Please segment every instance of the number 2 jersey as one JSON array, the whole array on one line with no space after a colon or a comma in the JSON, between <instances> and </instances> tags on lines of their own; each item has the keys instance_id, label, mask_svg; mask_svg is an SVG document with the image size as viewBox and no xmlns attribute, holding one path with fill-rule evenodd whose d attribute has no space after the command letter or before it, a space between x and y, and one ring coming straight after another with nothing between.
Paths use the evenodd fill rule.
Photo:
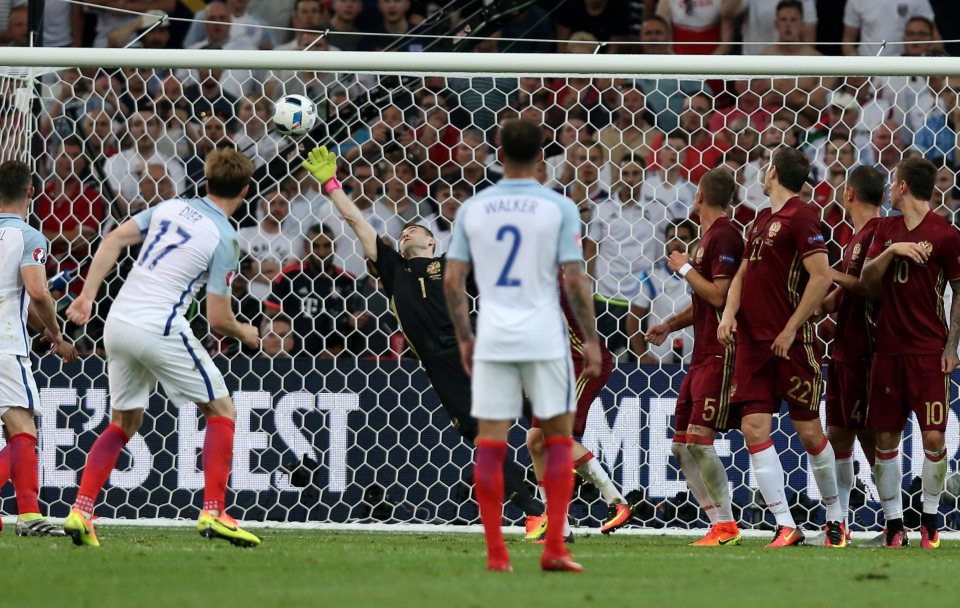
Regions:
<instances>
[{"instance_id":1,"label":"number 2 jersey","mask_svg":"<svg viewBox=\"0 0 960 608\"><path fill-rule=\"evenodd\" d=\"M577 209L572 201L542 186L532 179L503 179L496 185L486 189L464 203L458 212L448 258L472 262L475 280L480 296L475 360L514 362L558 359L570 356L570 343L558 292L557 273L559 265L582 260L581 223Z\"/></svg>"},{"instance_id":2,"label":"number 2 jersey","mask_svg":"<svg viewBox=\"0 0 960 608\"><path fill-rule=\"evenodd\" d=\"M895 242L916 242L929 252L926 264L916 264L904 257L895 257L888 267L882 281L879 313L877 317L876 339L874 351L876 355L913 355L942 353L947 341L947 323L943 300L946 283L960 278L960 233L934 212L928 211L922 222L909 231L902 216L884 218L879 223L867 255L868 259L876 258Z\"/></svg>"},{"instance_id":3,"label":"number 2 jersey","mask_svg":"<svg viewBox=\"0 0 960 608\"><path fill-rule=\"evenodd\" d=\"M144 236L140 253L107 316L165 336L190 329L184 314L198 291L206 284L209 293L225 296L231 295L231 284L239 262L239 246L237 234L225 213L208 199L170 199L132 217Z\"/></svg>"}]
</instances>

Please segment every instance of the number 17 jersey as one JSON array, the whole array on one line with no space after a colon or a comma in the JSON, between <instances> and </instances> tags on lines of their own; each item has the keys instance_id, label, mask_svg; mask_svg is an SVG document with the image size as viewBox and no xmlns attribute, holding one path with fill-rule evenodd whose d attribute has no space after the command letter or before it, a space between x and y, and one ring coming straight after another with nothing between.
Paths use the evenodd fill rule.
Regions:
<instances>
[{"instance_id":1,"label":"number 17 jersey","mask_svg":"<svg viewBox=\"0 0 960 608\"><path fill-rule=\"evenodd\" d=\"M184 315L197 292L206 284L209 293L225 296L231 295L231 283L239 262L239 245L237 235L226 214L207 198L199 199L170 199L132 217L144 236L140 253L109 312L109 316L165 336L189 330L189 325Z\"/></svg>"},{"instance_id":2,"label":"number 17 jersey","mask_svg":"<svg viewBox=\"0 0 960 608\"><path fill-rule=\"evenodd\" d=\"M570 262L582 261L581 224L576 207L572 201L542 186L532 179L505 179L467 201L458 212L447 258L472 262L480 300L474 358L478 360L509 362L541 361L569 357L570 349L566 324L561 307L557 279L558 266Z\"/></svg>"}]
</instances>

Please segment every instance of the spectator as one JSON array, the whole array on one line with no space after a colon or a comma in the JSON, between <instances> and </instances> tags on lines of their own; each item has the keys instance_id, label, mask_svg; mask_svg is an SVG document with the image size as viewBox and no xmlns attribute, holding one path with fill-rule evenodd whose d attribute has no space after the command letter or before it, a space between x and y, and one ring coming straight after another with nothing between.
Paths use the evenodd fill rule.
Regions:
<instances>
[{"instance_id":1,"label":"spectator","mask_svg":"<svg viewBox=\"0 0 960 608\"><path fill-rule=\"evenodd\" d=\"M822 208L821 217L822 221L828 228L827 240L831 261L839 259L840 247L844 247L852 236L851 226L844 221L844 210L842 198L849 172L853 170L857 162L857 150L851 142L841 135L828 141L824 148L823 163L826 168L826 174L821 174L821 181L814 186L813 199Z\"/></svg>"},{"instance_id":2,"label":"spectator","mask_svg":"<svg viewBox=\"0 0 960 608\"><path fill-rule=\"evenodd\" d=\"M919 98L917 102L930 107L926 112L920 113L918 108L907 114L907 129L914 134L912 147L927 158L945 157L949 165L955 165L956 161L957 133L960 128L960 109L957 92L960 88L960 78L931 77L927 79L929 89L926 95Z\"/></svg>"},{"instance_id":3,"label":"spectator","mask_svg":"<svg viewBox=\"0 0 960 608\"><path fill-rule=\"evenodd\" d=\"M108 46L114 48L123 48L129 46L129 48L166 49L170 41L169 20L165 19L166 15L161 11L155 10L119 25L108 34L107 39ZM134 42L133 40L139 33L143 33L142 37ZM160 25L154 26L159 21Z\"/></svg>"},{"instance_id":4,"label":"spectator","mask_svg":"<svg viewBox=\"0 0 960 608\"><path fill-rule=\"evenodd\" d=\"M594 141L593 134L589 125L581 118L571 117L553 131L556 135L554 142L545 148L554 153L545 152L545 168L548 180L543 184L550 188L558 188L562 187L560 180L566 165L571 145L575 143L588 144Z\"/></svg>"},{"instance_id":5,"label":"spectator","mask_svg":"<svg viewBox=\"0 0 960 608\"><path fill-rule=\"evenodd\" d=\"M670 23L673 31L674 51L679 54L729 54L734 36L734 0L659 0L656 13Z\"/></svg>"},{"instance_id":6,"label":"spectator","mask_svg":"<svg viewBox=\"0 0 960 608\"><path fill-rule=\"evenodd\" d=\"M198 190L204 177L204 163L208 154L214 150L228 148L235 149L235 145L226 129L225 121L217 116L207 116L202 119L202 135L195 144L193 153L188 159L186 166L187 176L194 190Z\"/></svg>"},{"instance_id":7,"label":"spectator","mask_svg":"<svg viewBox=\"0 0 960 608\"><path fill-rule=\"evenodd\" d=\"M104 236L122 222L143 210L165 200L169 200L176 197L177 193L174 185L163 164L153 162L147 164L146 170L139 180L137 197L130 201L120 199L112 208L109 216L103 224L102 232Z\"/></svg>"},{"instance_id":8,"label":"spectator","mask_svg":"<svg viewBox=\"0 0 960 608\"><path fill-rule=\"evenodd\" d=\"M643 271L638 278L638 290L631 301L631 313L628 317L627 329L633 354L638 357L641 364L660 365L677 365L690 363L693 341L692 326L672 334L671 339L658 346L647 344L641 325L652 328L691 305L690 286L681 276L667 268L667 260L673 252L687 252L689 244L678 238L666 235L671 230L676 230L672 224L665 228L665 241L664 254L651 269Z\"/></svg>"},{"instance_id":9,"label":"spectator","mask_svg":"<svg viewBox=\"0 0 960 608\"><path fill-rule=\"evenodd\" d=\"M616 164L624 155L633 154L640 158L647 158L651 152L653 142L660 133L657 129L647 122L644 95L639 89L629 86L619 91L620 102L617 106L614 122L598 131L598 140L609 152L610 161Z\"/></svg>"},{"instance_id":10,"label":"spectator","mask_svg":"<svg viewBox=\"0 0 960 608\"><path fill-rule=\"evenodd\" d=\"M930 208L956 226L960 220L960 200L956 195L956 174L950 166L945 164L940 164L935 179L935 186Z\"/></svg>"},{"instance_id":11,"label":"spectator","mask_svg":"<svg viewBox=\"0 0 960 608\"><path fill-rule=\"evenodd\" d=\"M327 25L332 31L329 36L331 45L345 51L359 51L363 41L357 21L363 11L363 0L333 0L332 7L332 14Z\"/></svg>"},{"instance_id":12,"label":"spectator","mask_svg":"<svg viewBox=\"0 0 960 608\"><path fill-rule=\"evenodd\" d=\"M326 100L331 93L333 85L340 84L344 89L350 88L355 97L358 90L356 75L343 74L339 75L330 72L308 71L285 71L273 72L265 87L265 94L272 99L276 99L283 95L298 94L314 100ZM321 26L310 30L298 32L295 39L297 50L316 52L339 51L331 47Z\"/></svg>"},{"instance_id":13,"label":"spectator","mask_svg":"<svg viewBox=\"0 0 960 608\"><path fill-rule=\"evenodd\" d=\"M243 38L233 38L232 34L235 24L231 26L233 18L227 4L219 0L214 0L203 10L205 22L203 26L206 36L198 41L186 44L186 48L193 49L251 50L258 48ZM229 94L234 100L259 88L258 80L249 69L232 69L226 70L218 68L210 71L216 74L219 89ZM177 78L185 83L188 79L204 84L207 79L204 75L205 70L182 70L176 72Z\"/></svg>"},{"instance_id":14,"label":"spectator","mask_svg":"<svg viewBox=\"0 0 960 608\"><path fill-rule=\"evenodd\" d=\"M269 50L273 49L276 43L275 37L262 18L248 12L249 0L213 0L208 3L206 8L196 13L195 20L191 25L183 42L185 48L204 48L200 43L204 41L204 36L210 37L208 26L200 22L213 20L220 21L220 16L224 13L228 14L230 26L227 31L226 39L229 45L219 46L215 48L240 48ZM221 8L214 5L222 5L222 10Z\"/></svg>"},{"instance_id":15,"label":"spectator","mask_svg":"<svg viewBox=\"0 0 960 608\"><path fill-rule=\"evenodd\" d=\"M670 134L667 139L667 145L661 147L656 154L656 172L648 172L640 191L641 200L646 208L652 201L658 203L657 209L663 213L661 218L650 215L658 224L664 220L687 218L690 214L696 187L684 177L681 155L685 153L688 147L687 134L679 130Z\"/></svg>"},{"instance_id":16,"label":"spectator","mask_svg":"<svg viewBox=\"0 0 960 608\"><path fill-rule=\"evenodd\" d=\"M138 112L127 119L127 148L107 159L103 169L108 183L114 194L128 202L137 196L140 177L145 173L147 164L155 162L165 165L178 190L182 192L185 182L185 172L183 167L177 160L159 153L156 149L156 137L151 135L147 128L162 128L160 119L152 112Z\"/></svg>"},{"instance_id":17,"label":"spectator","mask_svg":"<svg viewBox=\"0 0 960 608\"><path fill-rule=\"evenodd\" d=\"M0 46L25 47L29 45L28 9L26 4L18 6L14 6L9 12L6 24L6 28L0 31Z\"/></svg>"},{"instance_id":18,"label":"spectator","mask_svg":"<svg viewBox=\"0 0 960 608\"><path fill-rule=\"evenodd\" d=\"M413 141L413 132L405 121L403 111L396 105L390 104L380 110L380 116L371 126L362 128L352 134L350 140L340 145L338 155L348 161L352 161L361 155L367 157L383 157L403 155L404 150L401 144L407 144Z\"/></svg>"},{"instance_id":19,"label":"spectator","mask_svg":"<svg viewBox=\"0 0 960 608\"><path fill-rule=\"evenodd\" d=\"M553 23L544 8L535 4L527 8L520 10L514 10L504 25L502 31L504 39L514 39L504 45L503 52L522 53L551 53L554 49L553 44L548 41L557 39Z\"/></svg>"},{"instance_id":20,"label":"spectator","mask_svg":"<svg viewBox=\"0 0 960 608\"><path fill-rule=\"evenodd\" d=\"M284 224L289 218L290 204L286 193L280 184L275 184L262 193L258 205L257 225L240 228L237 233L241 251L258 262L260 267L250 288L250 292L262 300L270 293L270 285L283 267L296 262L303 245L300 237L291 235L299 233L299 225L296 231L284 230Z\"/></svg>"},{"instance_id":21,"label":"spectator","mask_svg":"<svg viewBox=\"0 0 960 608\"><path fill-rule=\"evenodd\" d=\"M191 106L191 118L198 121L207 116L216 116L225 121L234 119L237 97L221 88L221 80L225 71L218 68L198 70L196 81L183 89L183 95Z\"/></svg>"},{"instance_id":22,"label":"spectator","mask_svg":"<svg viewBox=\"0 0 960 608\"><path fill-rule=\"evenodd\" d=\"M576 143L568 148L566 162L558 180L560 184L558 190L571 199L577 204L582 218L588 219L593 213L592 207L595 202L608 198L608 193L603 187L600 176L606 164L605 149L593 139L585 143Z\"/></svg>"},{"instance_id":23,"label":"spectator","mask_svg":"<svg viewBox=\"0 0 960 608\"><path fill-rule=\"evenodd\" d=\"M916 106L918 96L925 92L927 88L926 78L915 76L886 76L884 77L874 77L872 81L877 97L889 105L897 108L899 117L905 116L910 109ZM933 42L936 27L933 21L927 17L916 15L907 20L903 33L902 57L920 58L932 50L932 45L927 43Z\"/></svg>"},{"instance_id":24,"label":"spectator","mask_svg":"<svg viewBox=\"0 0 960 608\"><path fill-rule=\"evenodd\" d=\"M646 109L653 116L656 128L665 133L676 129L687 98L692 95L703 94L706 98L708 105L712 107L712 91L706 81L682 80L667 78L636 79L636 85L644 92ZM652 54L673 54L672 31L669 22L659 15L653 15L643 21L640 36L642 42L647 43L640 47L643 53Z\"/></svg>"},{"instance_id":25,"label":"spectator","mask_svg":"<svg viewBox=\"0 0 960 608\"><path fill-rule=\"evenodd\" d=\"M398 239L403 228L407 223L421 220L430 215L425 206L421 206L421 201L413 196L411 189L415 169L408 162L404 161L395 165L388 163L384 164L380 174L380 178L383 184L383 193L370 211L368 219L374 227L378 234L385 235L394 240Z\"/></svg>"},{"instance_id":26,"label":"spectator","mask_svg":"<svg viewBox=\"0 0 960 608\"><path fill-rule=\"evenodd\" d=\"M280 140L273 130L267 130L267 124L271 120L272 110L272 103L268 98L262 97L256 99L245 97L239 100L237 106L237 121L239 125L239 130L232 138L237 149L252 159L256 167L260 167L271 162L278 154Z\"/></svg>"},{"instance_id":27,"label":"spectator","mask_svg":"<svg viewBox=\"0 0 960 608\"><path fill-rule=\"evenodd\" d=\"M264 303L266 315L272 317L280 313L292 320L295 334L299 337L301 351L322 359L331 359L344 349L344 337L350 330L346 303L354 294L354 279L334 265L333 234L325 225L314 225L307 229L302 261L283 269L282 273L274 280L271 291Z\"/></svg>"},{"instance_id":28,"label":"spectator","mask_svg":"<svg viewBox=\"0 0 960 608\"><path fill-rule=\"evenodd\" d=\"M769 87L769 79L757 79L745 80L741 79L734 82L734 88L736 92L736 100L734 104L725 108L714 111L708 124L711 132L719 133L737 118L747 118L757 131L763 131L779 108L764 102L763 93L765 92L764 87Z\"/></svg>"},{"instance_id":29,"label":"spectator","mask_svg":"<svg viewBox=\"0 0 960 608\"><path fill-rule=\"evenodd\" d=\"M377 0L377 8L380 14L380 21L371 32L375 36L367 36L362 39L360 50L376 51L388 49L394 51L423 52L425 45L424 39L416 37L404 37L413 27L407 16L410 9L410 0ZM396 41L403 41L398 45Z\"/></svg>"},{"instance_id":30,"label":"spectator","mask_svg":"<svg viewBox=\"0 0 960 608\"><path fill-rule=\"evenodd\" d=\"M93 47L104 48L108 46L108 35L119 27L137 22L141 17L125 12L118 12L111 6L105 6L101 8L94 8L96 19L96 32ZM122 8L142 13L153 10L158 10L170 15L176 10L177 0L127 0ZM124 46L132 36L132 32L127 40L123 40L118 46ZM107 2L99 2L98 4L108 4Z\"/></svg>"},{"instance_id":31,"label":"spectator","mask_svg":"<svg viewBox=\"0 0 960 608\"><path fill-rule=\"evenodd\" d=\"M414 142L407 150L407 154L417 165L419 179L430 184L439 174L451 174L454 167L452 162L455 149L461 140L461 135L458 129L450 124L448 112L441 97L432 94L428 96L421 96L418 105L422 114L420 125L413 131Z\"/></svg>"},{"instance_id":32,"label":"spectator","mask_svg":"<svg viewBox=\"0 0 960 608\"><path fill-rule=\"evenodd\" d=\"M491 167L495 161L495 157L486 141L484 134L481 130L474 128L468 128L461 133L460 143L455 146L453 162L449 165L453 170L447 172L446 177L447 181L457 181L464 180L474 186L474 192L478 192L498 182L503 173L494 172Z\"/></svg>"},{"instance_id":33,"label":"spectator","mask_svg":"<svg viewBox=\"0 0 960 608\"><path fill-rule=\"evenodd\" d=\"M797 39L812 43L816 42L817 18L816 0L738 0L734 0L730 8L734 15L743 17L742 37L744 43L754 43L742 45L742 54L747 55L769 54L773 47L768 44L778 39L776 34L780 33L779 41L786 41L776 25L781 8L787 5L797 7L802 19L797 25L798 32Z\"/></svg>"},{"instance_id":34,"label":"spectator","mask_svg":"<svg viewBox=\"0 0 960 608\"><path fill-rule=\"evenodd\" d=\"M44 236L51 244L47 265L49 275L60 271L74 273L87 262L93 243L99 234L106 212L104 201L96 190L84 184L83 180L87 173L89 163L83 152L83 143L77 136L71 136L61 142L54 164L54 174L47 181L42 193L36 200L34 211L40 222L40 228ZM70 292L78 293L82 287L82 279L70 284Z\"/></svg>"},{"instance_id":35,"label":"spectator","mask_svg":"<svg viewBox=\"0 0 960 608\"><path fill-rule=\"evenodd\" d=\"M261 344L260 355L271 358L290 358L297 351L296 344L296 337L290 319L279 313L272 318L264 318L260 325Z\"/></svg>"},{"instance_id":36,"label":"spectator","mask_svg":"<svg viewBox=\"0 0 960 608\"><path fill-rule=\"evenodd\" d=\"M433 199L436 203L438 212L429 228L434 235L436 242L435 251L438 256L447 252L452 235L454 222L456 214L462 203L473 195L473 187L470 183L463 181L457 182L451 186L440 180L434 186Z\"/></svg>"},{"instance_id":37,"label":"spectator","mask_svg":"<svg viewBox=\"0 0 960 608\"><path fill-rule=\"evenodd\" d=\"M561 41L569 40L573 32L579 31L588 32L598 41L609 43L609 53L622 52L618 43L628 40L630 33L630 13L628 3L624 0L570 0L559 5L556 15L556 38ZM556 52L570 52L569 45L559 41Z\"/></svg>"},{"instance_id":38,"label":"spectator","mask_svg":"<svg viewBox=\"0 0 960 608\"><path fill-rule=\"evenodd\" d=\"M695 185L705 172L719 165L730 145L721 135L707 128L710 123L713 112L712 99L704 93L699 93L685 99L680 120L680 128L675 133L681 132L687 135L688 142L682 156L684 177ZM659 135L652 145L656 153L665 143L666 135ZM648 160L651 167L657 165L652 153Z\"/></svg>"},{"instance_id":39,"label":"spectator","mask_svg":"<svg viewBox=\"0 0 960 608\"><path fill-rule=\"evenodd\" d=\"M151 88L156 89L159 83L153 81L154 77L153 71L149 68L123 68L121 72L124 85L119 96L119 101L123 115L129 116L141 110L154 111L154 95Z\"/></svg>"},{"instance_id":40,"label":"spectator","mask_svg":"<svg viewBox=\"0 0 960 608\"><path fill-rule=\"evenodd\" d=\"M114 124L108 113L101 109L92 109L85 114L80 125L80 133L85 137L87 150L96 165L102 165L103 161L119 151L120 145L114 130Z\"/></svg>"},{"instance_id":41,"label":"spectator","mask_svg":"<svg viewBox=\"0 0 960 608\"><path fill-rule=\"evenodd\" d=\"M862 149L867 143L865 134L856 129L860 123L861 109L857 101L852 95L841 90L836 90L830 94L825 119L807 134L806 143L807 147L806 152L811 159L812 167L816 175L825 175L825 168L823 161L823 148L826 142L838 138L843 138L854 143L856 149Z\"/></svg>"},{"instance_id":42,"label":"spectator","mask_svg":"<svg viewBox=\"0 0 960 608\"><path fill-rule=\"evenodd\" d=\"M319 28L323 23L323 12L321 6L320 0L295 0L293 10L291 17L290 27L299 30L313 30ZM276 50L300 50L296 31L289 41L275 46ZM333 45L339 48L343 48L337 45Z\"/></svg>"},{"instance_id":43,"label":"spectator","mask_svg":"<svg viewBox=\"0 0 960 608\"><path fill-rule=\"evenodd\" d=\"M905 158L906 144L901 127L894 122L888 120L883 123L872 132L869 144L861 152L861 162L877 169L885 178L892 175L898 163Z\"/></svg>"},{"instance_id":44,"label":"spectator","mask_svg":"<svg viewBox=\"0 0 960 608\"><path fill-rule=\"evenodd\" d=\"M898 55L902 53L901 47L898 43L902 41L907 22L911 17L922 16L933 22L934 13L929 0L847 0L843 20L843 54L849 56L875 56L879 54L886 56ZM939 40L939 33L935 31L934 38ZM880 42L887 42L881 48Z\"/></svg>"},{"instance_id":45,"label":"spectator","mask_svg":"<svg viewBox=\"0 0 960 608\"><path fill-rule=\"evenodd\" d=\"M584 244L584 254L589 273L597 283L595 299L598 331L612 352L623 351L627 345L626 320L630 299L638 290L637 278L643 270L649 268L658 257L659 244L656 240L656 221L664 215L653 201L644 202L640 195L644 177L642 160L629 154L617 162L618 178L612 195L596 204Z\"/></svg>"}]
</instances>

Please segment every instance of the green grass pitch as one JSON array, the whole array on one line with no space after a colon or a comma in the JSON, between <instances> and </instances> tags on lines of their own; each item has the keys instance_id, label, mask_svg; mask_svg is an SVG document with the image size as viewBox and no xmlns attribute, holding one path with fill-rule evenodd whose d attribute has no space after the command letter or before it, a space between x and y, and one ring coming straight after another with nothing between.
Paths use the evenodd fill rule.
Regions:
<instances>
[{"instance_id":1,"label":"green grass pitch","mask_svg":"<svg viewBox=\"0 0 960 608\"><path fill-rule=\"evenodd\" d=\"M926 552L913 545L906 550L798 548L773 551L762 548L766 539L746 539L742 547L695 549L687 546L690 538L650 536L579 537L572 551L587 570L579 575L540 572L539 548L515 537L509 540L515 572L508 574L485 572L482 536L476 534L438 534L272 530L260 530L264 543L255 549L239 549L219 541L207 541L188 528L101 527L102 549L74 548L69 539L17 538L9 528L0 535L0 567L3 573L0 606L139 607L156 606L249 607L458 607L475 608L599 606L699 607L740 606L788 606L845 608L853 606L957 606L960 541L945 541L940 552Z\"/></svg>"}]
</instances>

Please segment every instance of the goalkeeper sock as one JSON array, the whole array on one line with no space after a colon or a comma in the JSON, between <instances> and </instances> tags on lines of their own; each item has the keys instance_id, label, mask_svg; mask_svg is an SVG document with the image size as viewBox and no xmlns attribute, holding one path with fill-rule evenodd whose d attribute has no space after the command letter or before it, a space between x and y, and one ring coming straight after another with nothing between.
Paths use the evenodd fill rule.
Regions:
<instances>
[{"instance_id":1,"label":"goalkeeper sock","mask_svg":"<svg viewBox=\"0 0 960 608\"><path fill-rule=\"evenodd\" d=\"M876 453L876 462L874 470L876 483L885 519L888 524L893 520L902 520L903 516L901 495L902 491L902 474L900 458L898 449L884 450L877 448Z\"/></svg>"},{"instance_id":2,"label":"goalkeeper sock","mask_svg":"<svg viewBox=\"0 0 960 608\"><path fill-rule=\"evenodd\" d=\"M10 455L10 470L15 492L18 511L20 515L40 512L38 502L39 485L38 472L38 462L36 450L37 438L29 433L19 433L12 436L9 441Z\"/></svg>"},{"instance_id":3,"label":"goalkeeper sock","mask_svg":"<svg viewBox=\"0 0 960 608\"><path fill-rule=\"evenodd\" d=\"M607 473L596 459L593 453L588 451L587 453L574 463L575 470L582 478L596 487L600 492L604 501L609 505L621 504L625 504L626 500L618 490L613 482Z\"/></svg>"},{"instance_id":4,"label":"goalkeeper sock","mask_svg":"<svg viewBox=\"0 0 960 608\"><path fill-rule=\"evenodd\" d=\"M508 554L502 531L502 501L504 488L503 465L506 456L507 442L480 438L476 441L474 476L476 498L479 505L481 520L483 525L488 554L488 562L508 560Z\"/></svg>"},{"instance_id":5,"label":"goalkeeper sock","mask_svg":"<svg viewBox=\"0 0 960 608\"><path fill-rule=\"evenodd\" d=\"M573 488L572 457L572 438L568 436L553 436L545 439L547 458L543 483L546 489L548 522L554 522L547 529L544 553L550 555L565 555L564 536L565 526L556 525L556 522L566 521L566 517Z\"/></svg>"},{"instance_id":6,"label":"goalkeeper sock","mask_svg":"<svg viewBox=\"0 0 960 608\"><path fill-rule=\"evenodd\" d=\"M784 486L784 474L782 466L772 440L768 439L766 442L748 447L751 463L757 483L767 507L775 517L778 525L790 528L797 528L787 503Z\"/></svg>"},{"instance_id":7,"label":"goalkeeper sock","mask_svg":"<svg viewBox=\"0 0 960 608\"><path fill-rule=\"evenodd\" d=\"M942 448L939 452L932 452L924 449L925 457L922 467L922 491L923 503L922 512L928 514L938 514L940 498L944 489L947 466L946 455L946 449Z\"/></svg>"},{"instance_id":8,"label":"goalkeeper sock","mask_svg":"<svg viewBox=\"0 0 960 608\"><path fill-rule=\"evenodd\" d=\"M850 517L850 496L855 483L854 467L852 453L835 453L836 459L836 472L838 491L838 500L844 516L842 523L848 525Z\"/></svg>"},{"instance_id":9,"label":"goalkeeper sock","mask_svg":"<svg viewBox=\"0 0 960 608\"><path fill-rule=\"evenodd\" d=\"M823 437L821 444L813 450L807 450L808 456L813 474L826 509L826 520L832 522L844 522L846 516L841 508L838 496L838 487L836 473L836 460L833 448L826 437Z\"/></svg>"},{"instance_id":10,"label":"goalkeeper sock","mask_svg":"<svg viewBox=\"0 0 960 608\"><path fill-rule=\"evenodd\" d=\"M505 460L503 469L504 471L504 484L506 493L509 501L513 503L523 510L524 514L528 516L534 515L538 516L543 514L543 508L535 502L526 482L526 470L516 462L511 460Z\"/></svg>"},{"instance_id":11,"label":"goalkeeper sock","mask_svg":"<svg viewBox=\"0 0 960 608\"><path fill-rule=\"evenodd\" d=\"M10 480L10 453L9 442L0 452L0 489Z\"/></svg>"},{"instance_id":12,"label":"goalkeeper sock","mask_svg":"<svg viewBox=\"0 0 960 608\"><path fill-rule=\"evenodd\" d=\"M74 507L82 511L87 518L92 515L96 498L108 479L115 465L121 451L129 439L120 426L111 423L98 438L91 449L86 462Z\"/></svg>"},{"instance_id":13,"label":"goalkeeper sock","mask_svg":"<svg viewBox=\"0 0 960 608\"><path fill-rule=\"evenodd\" d=\"M699 505L703 509L709 520L711 525L715 525L718 521L716 507L706 489L696 461L691 455L687 448L684 435L675 435L671 448L671 452L677 460L686 481L687 486Z\"/></svg>"},{"instance_id":14,"label":"goalkeeper sock","mask_svg":"<svg viewBox=\"0 0 960 608\"><path fill-rule=\"evenodd\" d=\"M224 511L224 507L227 484L232 464L234 432L235 425L232 419L222 416L215 416L207 419L207 424L202 455L202 463L204 475L204 492L203 509L218 514Z\"/></svg>"},{"instance_id":15,"label":"goalkeeper sock","mask_svg":"<svg viewBox=\"0 0 960 608\"><path fill-rule=\"evenodd\" d=\"M695 462L699 471L704 488L711 501L716 505L715 514L717 523L728 523L733 521L731 498L727 473L716 451L711 437L688 435L688 440L692 438L695 443L687 443L686 448Z\"/></svg>"}]
</instances>

